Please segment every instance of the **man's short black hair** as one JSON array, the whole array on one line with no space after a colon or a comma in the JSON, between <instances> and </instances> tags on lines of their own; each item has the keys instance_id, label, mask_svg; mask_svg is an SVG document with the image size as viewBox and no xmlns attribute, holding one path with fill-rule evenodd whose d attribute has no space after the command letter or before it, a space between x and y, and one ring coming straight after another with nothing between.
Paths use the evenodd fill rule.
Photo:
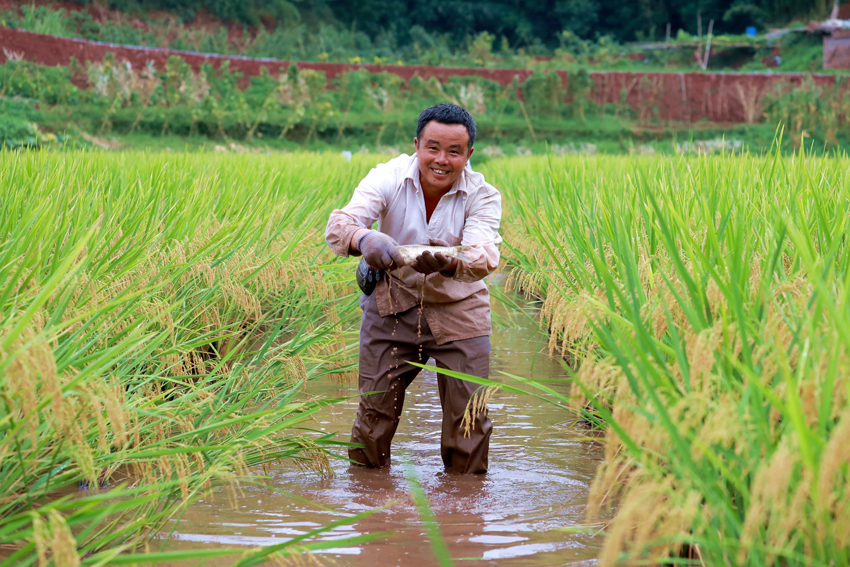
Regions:
<instances>
[{"instance_id":1,"label":"man's short black hair","mask_svg":"<svg viewBox=\"0 0 850 567\"><path fill-rule=\"evenodd\" d=\"M476 124L470 113L462 107L451 103L440 103L427 108L419 115L416 134L416 138L420 138L422 130L431 121L435 121L442 124L463 124L467 129L469 136L469 140L468 149L472 149L476 133Z\"/></svg>"}]
</instances>

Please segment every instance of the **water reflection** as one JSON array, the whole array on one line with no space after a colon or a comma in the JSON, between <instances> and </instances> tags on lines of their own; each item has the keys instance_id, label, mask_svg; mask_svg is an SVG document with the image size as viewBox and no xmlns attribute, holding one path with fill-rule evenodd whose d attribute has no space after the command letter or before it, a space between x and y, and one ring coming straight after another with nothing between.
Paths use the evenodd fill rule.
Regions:
<instances>
[{"instance_id":1,"label":"water reflection","mask_svg":"<svg viewBox=\"0 0 850 567\"><path fill-rule=\"evenodd\" d=\"M575 534L565 530L583 523L589 484L603 453L600 448L562 425L569 418L536 398L500 392L489 406L494 428L490 451L490 471L485 475L461 475L445 470L440 455L440 409L435 372L423 372L407 391L404 413L394 442L392 466L379 470L354 467L339 459L334 464L335 478L321 478L288 465L273 471L268 484L276 489L247 488L233 510L223 494L214 501L194 504L177 525L175 548L195 548L216 545L273 545L345 517L382 507L386 508L354 524L333 529L314 538L334 546L318 553L339 566L389 567L409 564L414 557L418 567L437 564L409 491L403 465L410 462L424 488L452 556L465 564L542 565L593 565L601 542L600 535ZM539 353L545 342L531 320L515 317L519 324L493 335L493 377L498 379L500 370L521 376L548 378L564 376L560 364ZM356 399L328 408L319 417L318 428L348 438L357 403ZM338 397L356 395L356 385L313 384L310 393ZM349 537L390 531L395 533L378 541L357 545L345 545Z\"/></svg>"}]
</instances>

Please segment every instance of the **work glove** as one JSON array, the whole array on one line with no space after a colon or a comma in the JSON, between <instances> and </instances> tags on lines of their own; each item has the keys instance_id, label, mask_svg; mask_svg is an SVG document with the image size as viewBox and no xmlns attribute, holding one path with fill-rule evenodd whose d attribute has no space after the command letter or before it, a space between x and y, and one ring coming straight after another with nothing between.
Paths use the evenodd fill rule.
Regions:
<instances>
[{"instance_id":1,"label":"work glove","mask_svg":"<svg viewBox=\"0 0 850 567\"><path fill-rule=\"evenodd\" d=\"M433 254L427 251L417 257L411 267L416 271L423 274L429 274L442 271L448 268L452 262L452 258L446 256L440 253ZM444 240L432 238L429 242L431 246L441 246L448 247L448 243Z\"/></svg>"},{"instance_id":2,"label":"work glove","mask_svg":"<svg viewBox=\"0 0 850 567\"><path fill-rule=\"evenodd\" d=\"M403 258L397 249L398 244L394 239L387 235L375 230L371 230L360 238L357 246L367 263L374 268L381 270L393 270L403 265Z\"/></svg>"}]
</instances>

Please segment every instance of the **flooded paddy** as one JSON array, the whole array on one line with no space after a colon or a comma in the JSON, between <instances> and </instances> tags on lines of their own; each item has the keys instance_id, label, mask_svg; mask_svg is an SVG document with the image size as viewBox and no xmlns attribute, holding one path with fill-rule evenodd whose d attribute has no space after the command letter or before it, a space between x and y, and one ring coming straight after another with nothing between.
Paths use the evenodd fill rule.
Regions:
<instances>
[{"instance_id":1,"label":"flooded paddy","mask_svg":"<svg viewBox=\"0 0 850 567\"><path fill-rule=\"evenodd\" d=\"M338 546L315 553L322 562L339 566L408 566L413 559L418 567L438 564L410 494L407 468L412 467L424 489L453 559L465 565L593 565L601 545L602 533L574 533L569 530L585 523L585 506L590 483L603 454L602 447L586 438L586 430L566 427L573 418L536 398L499 391L489 406L494 431L491 440L489 472L484 475L461 475L444 470L440 455L441 412L435 371L424 371L407 390L404 411L393 446L392 466L379 470L353 467L339 458L332 461L334 476L326 479L288 463L272 469L266 484L275 489L251 487L243 489L234 509L222 492L213 500L193 504L175 527L175 538L168 549L193 549L220 546L271 546L349 516L387 506L361 521L326 532L309 541L339 542ZM496 327L492 340L492 377L501 381L499 371L541 379L565 376L560 364L545 355L545 338L530 318L514 313L515 325ZM347 440L358 404L355 397L345 403L325 408L313 426ZM334 398L357 395L356 384L309 383L310 393ZM348 537L393 532L370 543L345 544ZM494 301L494 308L504 314L505 308ZM223 559L209 564L229 564ZM566 391L568 383L556 385Z\"/></svg>"}]
</instances>

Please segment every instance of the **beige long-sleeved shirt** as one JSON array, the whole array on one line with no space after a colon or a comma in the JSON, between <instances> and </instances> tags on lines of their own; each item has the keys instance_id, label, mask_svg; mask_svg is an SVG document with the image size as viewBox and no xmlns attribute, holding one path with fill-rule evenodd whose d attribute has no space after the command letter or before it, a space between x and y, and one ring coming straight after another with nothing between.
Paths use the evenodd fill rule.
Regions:
<instances>
[{"instance_id":1,"label":"beige long-sleeved shirt","mask_svg":"<svg viewBox=\"0 0 850 567\"><path fill-rule=\"evenodd\" d=\"M403 155L376 167L361 181L348 205L331 213L326 231L326 240L336 255L345 256L351 254L350 243L356 231L378 223L378 230L394 238L400 245L429 244L429 238L439 238L453 245L470 246L464 253L468 261L459 261L453 278L438 273L425 276L407 266L390 272L391 280L383 279L374 290L380 315L384 317L408 310L422 302L424 315L438 344L491 334L490 297L484 278L498 267L499 255L501 208L501 194L478 173L465 169L450 191L442 197L428 223L419 175L418 157Z\"/></svg>"}]
</instances>

